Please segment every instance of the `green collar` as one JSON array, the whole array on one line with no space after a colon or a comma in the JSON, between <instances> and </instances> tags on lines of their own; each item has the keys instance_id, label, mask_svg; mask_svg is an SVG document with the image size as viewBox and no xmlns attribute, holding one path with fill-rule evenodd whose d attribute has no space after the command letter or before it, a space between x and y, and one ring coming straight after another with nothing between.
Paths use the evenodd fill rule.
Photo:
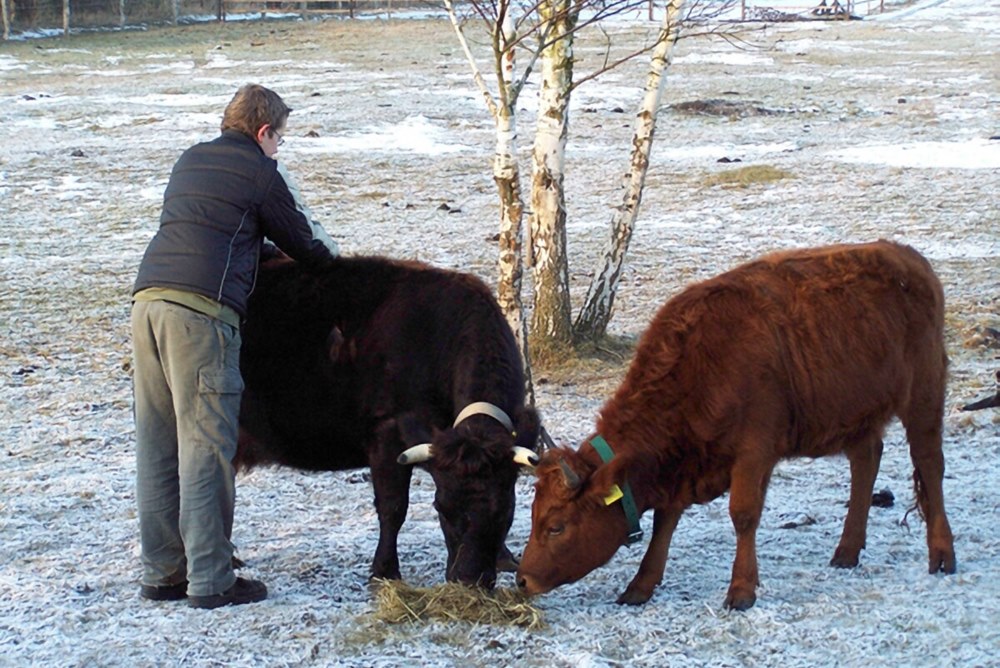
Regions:
<instances>
[{"instance_id":1,"label":"green collar","mask_svg":"<svg viewBox=\"0 0 1000 668\"><path fill-rule=\"evenodd\" d=\"M629 528L626 544L630 545L643 540L643 533L639 524L639 515L631 489L626 480L623 484L620 491L613 489L612 494L605 500L608 505L621 497L622 506ZM590 440L591 445L599 455L604 463L608 463L614 458L614 454L610 446L602 436L597 435Z\"/></svg>"}]
</instances>

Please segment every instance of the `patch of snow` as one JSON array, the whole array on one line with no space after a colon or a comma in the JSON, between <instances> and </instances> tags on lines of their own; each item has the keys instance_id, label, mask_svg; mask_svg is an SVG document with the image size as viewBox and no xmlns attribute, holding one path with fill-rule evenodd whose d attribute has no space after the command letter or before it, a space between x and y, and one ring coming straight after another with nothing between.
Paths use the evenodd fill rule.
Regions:
<instances>
[{"instance_id":1,"label":"patch of snow","mask_svg":"<svg viewBox=\"0 0 1000 668\"><path fill-rule=\"evenodd\" d=\"M969 140L951 142L937 141L884 145L858 146L831 152L829 157L847 162L880 164L896 167L935 169L1000 169L1000 141L981 138Z\"/></svg>"},{"instance_id":2,"label":"patch of snow","mask_svg":"<svg viewBox=\"0 0 1000 668\"><path fill-rule=\"evenodd\" d=\"M464 145L445 141L446 131L424 116L409 116L396 125L370 128L367 132L339 137L319 138L299 143L297 138L289 140L295 142L297 151L304 154L311 154L327 152L393 152L400 151L428 155L436 155L460 152L468 149Z\"/></svg>"}]
</instances>

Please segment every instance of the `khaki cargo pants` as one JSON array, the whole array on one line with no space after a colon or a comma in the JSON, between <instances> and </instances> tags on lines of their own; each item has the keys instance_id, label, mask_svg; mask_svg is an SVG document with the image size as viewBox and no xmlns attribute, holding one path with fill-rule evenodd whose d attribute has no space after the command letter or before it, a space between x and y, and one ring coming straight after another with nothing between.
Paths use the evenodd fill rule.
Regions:
<instances>
[{"instance_id":1,"label":"khaki cargo pants","mask_svg":"<svg viewBox=\"0 0 1000 668\"><path fill-rule=\"evenodd\" d=\"M235 499L235 474L231 463L236 453L239 407L243 384L239 370L240 330L222 321L180 305L165 301L134 302L132 311L134 410L136 429L137 482L136 491L140 528L142 583L157 586L176 584L188 579L188 595L201 596L221 593L234 584L231 537Z\"/></svg>"}]
</instances>

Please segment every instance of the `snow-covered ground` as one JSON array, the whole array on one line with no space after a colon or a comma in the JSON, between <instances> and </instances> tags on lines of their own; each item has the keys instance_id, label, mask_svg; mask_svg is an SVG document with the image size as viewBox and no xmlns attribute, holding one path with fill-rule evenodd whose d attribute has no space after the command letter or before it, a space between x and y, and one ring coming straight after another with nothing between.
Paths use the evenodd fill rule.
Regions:
<instances>
[{"instance_id":1,"label":"snow-covered ground","mask_svg":"<svg viewBox=\"0 0 1000 668\"><path fill-rule=\"evenodd\" d=\"M955 576L927 575L924 525L910 507L910 466L901 429L891 426L877 488L894 492L896 506L873 509L862 564L852 571L828 568L845 512L850 477L844 459L792 460L775 471L758 539L762 583L755 608L740 614L722 610L735 543L724 499L692 509L680 520L663 584L643 608L617 607L613 601L637 569L644 548L627 548L587 578L536 599L548 625L540 631L450 623L387 625L373 619L367 572L378 534L370 486L358 472L314 474L268 468L240 479L235 538L250 575L266 580L272 596L261 604L204 612L138 598L129 376L128 295L140 255L156 226L159 203L170 167L183 147L214 135L222 108L240 83L259 80L281 92L295 109L281 157L298 176L311 205L347 252L413 257L495 279L496 196L488 168L493 143L490 123L449 25L442 21L291 21L200 26L0 43L0 101L4 108L0 172L0 666L521 665L556 666L995 666L1000 659L1000 419L996 410L961 414L959 405L992 392L1000 346L989 329L1000 329L1000 2L938 0L912 4L874 20L774 25L752 35L749 51L702 38L681 42L668 77L667 104L720 99L743 111L720 117L663 110L651 171L612 326L614 333L637 336L660 303L686 285L769 250L886 237L912 244L928 256L945 285L951 374L946 421L946 498L960 566ZM644 67L637 63L581 88L574 99L567 180L574 299L581 300L616 201ZM549 430L561 443L578 443L622 375L623 365L598 363L572 372L537 375L538 404ZM418 474L400 546L404 577L417 586L441 583L445 555L428 476ZM708 185L708 176L746 165L770 165L793 174L789 179L743 188ZM532 480L521 479L511 546L520 552L528 536ZM581 74L599 59L599 38L578 44ZM619 22L610 34L639 41L656 27ZM526 146L533 126L527 112L519 127Z\"/></svg>"}]
</instances>

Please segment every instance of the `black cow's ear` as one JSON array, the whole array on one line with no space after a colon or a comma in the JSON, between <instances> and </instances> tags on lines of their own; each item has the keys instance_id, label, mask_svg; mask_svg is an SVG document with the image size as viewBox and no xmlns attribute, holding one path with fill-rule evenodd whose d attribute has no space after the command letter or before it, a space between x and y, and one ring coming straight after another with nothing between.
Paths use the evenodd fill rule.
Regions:
<instances>
[{"instance_id":1,"label":"black cow's ear","mask_svg":"<svg viewBox=\"0 0 1000 668\"><path fill-rule=\"evenodd\" d=\"M538 444L538 440L540 429L540 419L536 410L530 407L521 407L515 411L514 421L515 425L515 445L527 448L535 451L539 451Z\"/></svg>"},{"instance_id":2,"label":"black cow's ear","mask_svg":"<svg viewBox=\"0 0 1000 668\"><path fill-rule=\"evenodd\" d=\"M413 413L405 413L398 416L395 421L401 441L408 447L419 443L432 442L433 435L423 422Z\"/></svg>"},{"instance_id":3,"label":"black cow's ear","mask_svg":"<svg viewBox=\"0 0 1000 668\"><path fill-rule=\"evenodd\" d=\"M331 362L336 363L341 361L343 344L345 340L339 327L333 326L330 331L325 342L328 356Z\"/></svg>"}]
</instances>

